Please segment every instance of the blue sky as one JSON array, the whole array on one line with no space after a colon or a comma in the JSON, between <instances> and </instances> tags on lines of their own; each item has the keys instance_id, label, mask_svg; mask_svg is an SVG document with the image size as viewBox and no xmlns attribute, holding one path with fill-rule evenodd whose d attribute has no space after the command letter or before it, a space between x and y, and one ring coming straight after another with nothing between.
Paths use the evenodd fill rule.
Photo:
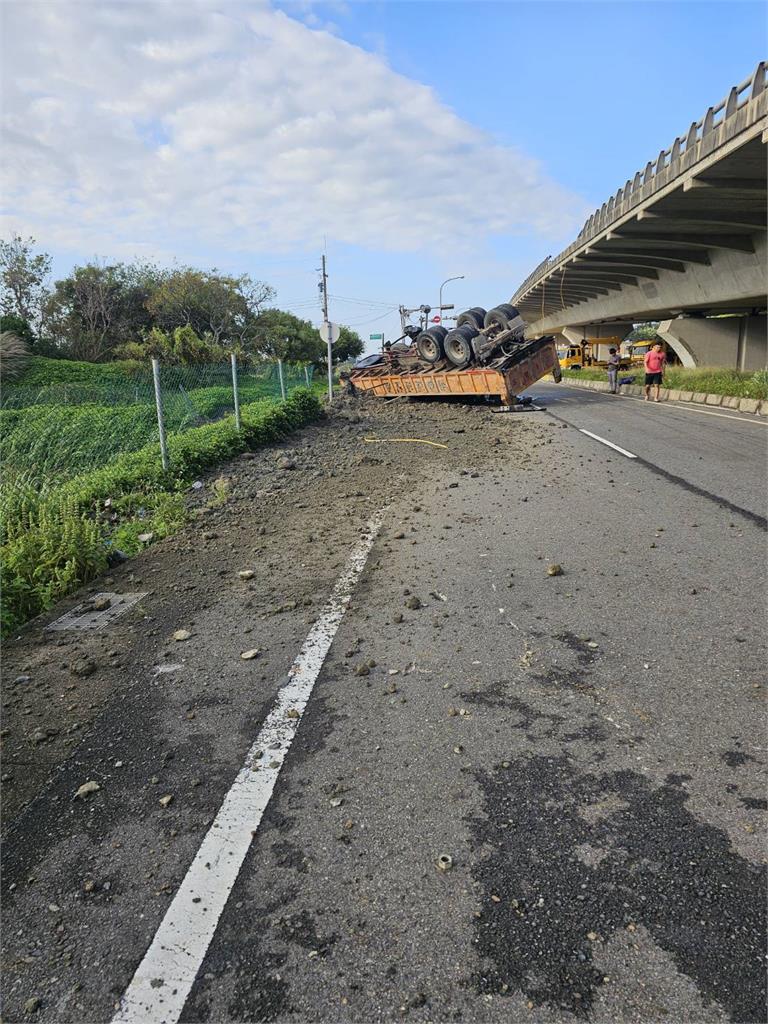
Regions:
<instances>
[{"instance_id":1,"label":"blue sky","mask_svg":"<svg viewBox=\"0 0 768 1024\"><path fill-rule=\"evenodd\" d=\"M59 3L6 3L3 8L6 47L3 115L5 140L3 230L31 234L53 255L58 273L85 259L142 257L248 272L276 286L279 305L318 321L317 267L324 244L329 257L331 316L356 328L364 336L382 329L393 338L399 322L391 307L436 302L439 283L448 276L465 274L444 293L457 307L506 301L534 265L570 242L588 214L754 69L767 50L763 3L508 2L263 3Z\"/></svg>"},{"instance_id":2,"label":"blue sky","mask_svg":"<svg viewBox=\"0 0 768 1024\"><path fill-rule=\"evenodd\" d=\"M518 145L543 161L555 179L580 193L597 206L719 99L735 84L748 76L768 51L765 4L730 0L726 3L670 2L547 2L444 2L425 0L418 2L356 3L338 23L345 38L369 50L382 46L393 69L431 85L455 112L508 144Z\"/></svg>"}]
</instances>

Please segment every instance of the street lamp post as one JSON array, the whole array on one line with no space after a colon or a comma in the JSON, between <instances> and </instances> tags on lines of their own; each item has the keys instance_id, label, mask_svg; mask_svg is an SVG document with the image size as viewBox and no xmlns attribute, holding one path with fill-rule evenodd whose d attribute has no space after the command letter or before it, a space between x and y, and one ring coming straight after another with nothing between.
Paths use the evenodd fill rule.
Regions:
<instances>
[{"instance_id":1,"label":"street lamp post","mask_svg":"<svg viewBox=\"0 0 768 1024\"><path fill-rule=\"evenodd\" d=\"M442 295L443 287L448 283L455 280L464 279L464 275L460 275L445 280L440 286L439 293L439 306L441 318L442 322Z\"/></svg>"}]
</instances>

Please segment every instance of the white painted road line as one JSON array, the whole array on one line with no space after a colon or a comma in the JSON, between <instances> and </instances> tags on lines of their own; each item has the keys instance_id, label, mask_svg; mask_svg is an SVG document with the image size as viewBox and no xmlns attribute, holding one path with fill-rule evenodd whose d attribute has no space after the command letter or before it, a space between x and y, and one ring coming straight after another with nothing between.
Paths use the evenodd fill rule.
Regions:
<instances>
[{"instance_id":1,"label":"white painted road line","mask_svg":"<svg viewBox=\"0 0 768 1024\"><path fill-rule=\"evenodd\" d=\"M333 593L310 631L261 730L168 909L113 1018L114 1024L174 1024L178 1021L265 810L320 671L383 521L382 509L368 523L366 532L353 550L346 569L334 587Z\"/></svg>"},{"instance_id":2,"label":"white painted road line","mask_svg":"<svg viewBox=\"0 0 768 1024\"><path fill-rule=\"evenodd\" d=\"M634 454L606 439L583 428L578 428L580 432L606 445L631 459L637 458L637 455Z\"/></svg>"},{"instance_id":3,"label":"white painted road line","mask_svg":"<svg viewBox=\"0 0 768 1024\"><path fill-rule=\"evenodd\" d=\"M670 411L683 412L713 416L720 418L724 418L751 425L768 426L768 421L755 418L750 420L749 416L753 414L733 415L667 401L666 402L657 403ZM632 396L623 396L635 401L641 402L645 400L635 398Z\"/></svg>"},{"instance_id":4,"label":"white painted road line","mask_svg":"<svg viewBox=\"0 0 768 1024\"><path fill-rule=\"evenodd\" d=\"M753 414L745 413L740 415L736 415L700 408L696 405L666 400L658 403L645 401L645 399L627 395L619 395L622 401L633 401L656 407L658 405L671 411L679 411L707 415L734 420L740 422L764 427L768 426L768 420L752 418ZM607 399L616 397L604 392L594 391L590 389L576 388L576 390L589 390L591 394ZM562 401L571 401L571 399L558 399ZM573 385L570 390L574 390Z\"/></svg>"}]
</instances>

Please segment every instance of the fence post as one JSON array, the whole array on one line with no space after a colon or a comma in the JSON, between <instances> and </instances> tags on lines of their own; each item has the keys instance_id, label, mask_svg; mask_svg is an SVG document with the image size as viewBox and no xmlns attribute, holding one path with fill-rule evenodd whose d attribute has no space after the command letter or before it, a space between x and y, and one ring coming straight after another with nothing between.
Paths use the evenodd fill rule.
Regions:
<instances>
[{"instance_id":1,"label":"fence post","mask_svg":"<svg viewBox=\"0 0 768 1024\"><path fill-rule=\"evenodd\" d=\"M305 364L304 370L306 383L307 387L311 387L310 381L309 370L308 365Z\"/></svg>"},{"instance_id":2,"label":"fence post","mask_svg":"<svg viewBox=\"0 0 768 1024\"><path fill-rule=\"evenodd\" d=\"M160 376L160 364L158 358L152 357L152 366L153 376L160 444L162 467L165 472L169 469L166 438L163 416Z\"/></svg>"},{"instance_id":3,"label":"fence post","mask_svg":"<svg viewBox=\"0 0 768 1024\"><path fill-rule=\"evenodd\" d=\"M240 432L241 428L238 385L237 364L235 352L230 352L230 354L234 403L235 421L237 431Z\"/></svg>"},{"instance_id":4,"label":"fence post","mask_svg":"<svg viewBox=\"0 0 768 1024\"><path fill-rule=\"evenodd\" d=\"M282 400L285 401L286 399L286 393L283 372L283 366L282 359L278 358L278 369L280 385Z\"/></svg>"}]
</instances>

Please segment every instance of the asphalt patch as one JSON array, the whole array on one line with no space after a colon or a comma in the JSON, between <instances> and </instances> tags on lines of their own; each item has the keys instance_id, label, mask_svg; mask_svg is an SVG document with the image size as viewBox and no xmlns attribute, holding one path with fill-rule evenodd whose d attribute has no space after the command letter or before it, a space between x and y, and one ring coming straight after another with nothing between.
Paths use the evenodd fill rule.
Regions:
<instances>
[{"instance_id":1,"label":"asphalt patch","mask_svg":"<svg viewBox=\"0 0 768 1024\"><path fill-rule=\"evenodd\" d=\"M484 796L484 815L469 820L476 844L495 850L472 871L483 892L481 915L475 923L475 947L487 966L473 981L480 992L502 995L522 990L535 1005L548 1005L586 1018L604 981L592 952L619 931L643 926L698 988L704 1001L718 1001L738 1023L765 1020L766 990L763 958L766 929L766 871L734 853L725 832L697 820L686 808L687 792L673 780L655 789L639 774L628 770L605 775L580 774L566 756L512 759L511 770L476 774ZM584 863L584 848L601 850L599 863Z\"/></svg>"}]
</instances>

